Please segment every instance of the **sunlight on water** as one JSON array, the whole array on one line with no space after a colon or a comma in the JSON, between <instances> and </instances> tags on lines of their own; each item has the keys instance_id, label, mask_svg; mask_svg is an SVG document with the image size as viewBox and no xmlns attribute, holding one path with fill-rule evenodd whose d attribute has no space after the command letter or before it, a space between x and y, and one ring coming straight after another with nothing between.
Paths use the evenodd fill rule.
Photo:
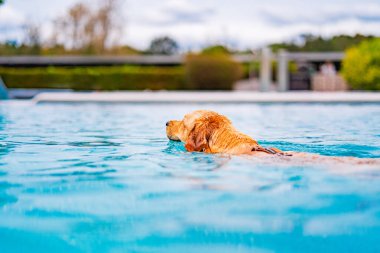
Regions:
<instances>
[{"instance_id":1,"label":"sunlight on water","mask_svg":"<svg viewBox=\"0 0 380 253\"><path fill-rule=\"evenodd\" d=\"M380 170L363 170L359 168L339 169L320 164L309 166L264 163L246 156L211 155L198 153L187 153L181 143L168 141L165 135L165 122L171 119L180 119L185 113L202 108L215 110L231 118L237 128L259 140L265 146L275 146L282 149L316 153L334 156L351 156L369 158L380 158L380 105L368 105L294 105L290 104L254 105L241 104L227 105L145 105L49 104L33 105L14 103L0 104L0 252L26 252L33 248L34 252L337 252L380 252Z\"/></svg>"}]
</instances>

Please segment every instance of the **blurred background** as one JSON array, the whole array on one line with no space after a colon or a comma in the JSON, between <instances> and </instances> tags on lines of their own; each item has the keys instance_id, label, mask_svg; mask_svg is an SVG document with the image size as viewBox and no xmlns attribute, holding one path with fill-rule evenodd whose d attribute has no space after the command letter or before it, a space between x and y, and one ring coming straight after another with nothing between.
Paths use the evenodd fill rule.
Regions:
<instances>
[{"instance_id":1,"label":"blurred background","mask_svg":"<svg viewBox=\"0 0 380 253\"><path fill-rule=\"evenodd\" d=\"M265 91L310 90L322 91L380 90L380 0L322 0L318 1L278 0L257 1L239 0L232 1L212 0L165 0L159 1L149 0L133 1L111 0L96 1L82 0L53 1L43 0L26 1L21 0L0 0L0 74L2 86L11 89L14 97L27 97L42 89L73 90L232 90Z\"/></svg>"}]
</instances>

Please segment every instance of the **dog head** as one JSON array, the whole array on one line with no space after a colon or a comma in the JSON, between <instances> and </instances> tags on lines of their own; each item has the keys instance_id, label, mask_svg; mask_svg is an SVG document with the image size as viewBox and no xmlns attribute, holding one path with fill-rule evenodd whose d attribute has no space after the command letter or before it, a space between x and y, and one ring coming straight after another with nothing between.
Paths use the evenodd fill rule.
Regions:
<instances>
[{"instance_id":1,"label":"dog head","mask_svg":"<svg viewBox=\"0 0 380 253\"><path fill-rule=\"evenodd\" d=\"M177 120L168 121L166 125L166 129L167 137L171 140L177 141L181 141L185 143L185 148L189 151L207 151L209 148L209 143L210 137L216 130L231 124L231 122L224 116L212 111L199 110L185 115L183 119L179 121Z\"/></svg>"}]
</instances>

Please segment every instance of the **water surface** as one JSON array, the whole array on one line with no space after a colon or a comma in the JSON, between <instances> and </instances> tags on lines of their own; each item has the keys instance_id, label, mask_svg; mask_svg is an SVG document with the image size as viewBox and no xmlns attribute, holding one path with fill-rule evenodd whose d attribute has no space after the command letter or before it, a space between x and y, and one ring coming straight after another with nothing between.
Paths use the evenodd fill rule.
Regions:
<instances>
[{"instance_id":1,"label":"water surface","mask_svg":"<svg viewBox=\"0 0 380 253\"><path fill-rule=\"evenodd\" d=\"M165 135L165 122L171 119L180 119L186 113L196 109L213 109L228 116L238 129L256 138L263 146L275 146L281 149L315 153L334 156L352 156L366 158L380 158L380 105L320 104L270 104L266 105L240 104L219 105L215 104L177 104L173 105L157 104L124 105L98 104L44 104L12 103L0 103L0 252L259 252L380 252L380 169L364 170L359 168L332 168L322 164L302 166L298 165L261 163L246 156L234 156L187 153L181 143L168 141Z\"/></svg>"}]
</instances>

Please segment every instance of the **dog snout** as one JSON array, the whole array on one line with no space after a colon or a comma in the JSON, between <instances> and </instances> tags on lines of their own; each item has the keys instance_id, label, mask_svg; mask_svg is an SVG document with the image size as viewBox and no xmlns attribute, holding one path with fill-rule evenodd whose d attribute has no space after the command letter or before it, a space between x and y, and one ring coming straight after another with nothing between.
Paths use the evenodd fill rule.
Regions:
<instances>
[{"instance_id":1,"label":"dog snout","mask_svg":"<svg viewBox=\"0 0 380 253\"><path fill-rule=\"evenodd\" d=\"M166 126L169 126L170 122L171 121L167 121L166 124Z\"/></svg>"}]
</instances>

